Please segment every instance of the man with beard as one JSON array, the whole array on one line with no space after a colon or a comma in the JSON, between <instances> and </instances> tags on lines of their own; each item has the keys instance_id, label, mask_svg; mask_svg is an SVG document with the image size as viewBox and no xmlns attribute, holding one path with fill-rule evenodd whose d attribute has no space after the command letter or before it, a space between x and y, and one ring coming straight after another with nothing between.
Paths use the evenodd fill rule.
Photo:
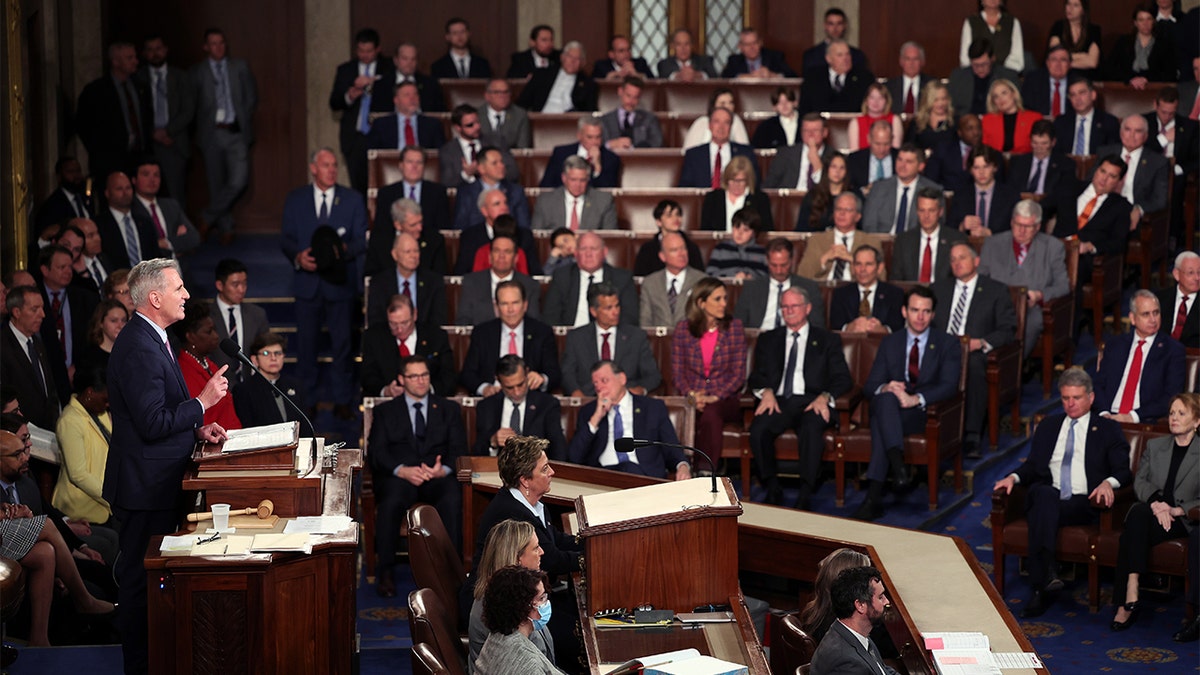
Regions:
<instances>
[{"instance_id":1,"label":"man with beard","mask_svg":"<svg viewBox=\"0 0 1200 675\"><path fill-rule=\"evenodd\" d=\"M150 148L161 169L162 179L166 186L168 196L180 204L186 204L186 172L190 149L188 130L195 112L195 91L185 70L167 64L168 48L161 36L152 34L143 42L142 55L144 63L134 76L150 100L151 125Z\"/></svg>"},{"instance_id":2,"label":"man with beard","mask_svg":"<svg viewBox=\"0 0 1200 675\"><path fill-rule=\"evenodd\" d=\"M837 619L828 630L812 657L811 672L815 675L827 673L886 675L896 675L896 671L886 664L870 635L873 626L881 622L885 610L890 603L883 585L880 572L873 567L855 567L843 571L831 585L832 608Z\"/></svg>"}]
</instances>

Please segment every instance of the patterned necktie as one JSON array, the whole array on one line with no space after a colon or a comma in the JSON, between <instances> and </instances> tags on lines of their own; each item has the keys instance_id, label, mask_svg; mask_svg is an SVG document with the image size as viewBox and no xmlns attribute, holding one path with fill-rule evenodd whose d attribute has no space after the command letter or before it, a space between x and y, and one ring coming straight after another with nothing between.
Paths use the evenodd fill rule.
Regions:
<instances>
[{"instance_id":1,"label":"patterned necktie","mask_svg":"<svg viewBox=\"0 0 1200 675\"><path fill-rule=\"evenodd\" d=\"M797 331L791 333L792 339L792 343L789 351L785 369L782 396L785 398L792 396L794 392L794 378L796 370L798 358L798 344L800 333Z\"/></svg>"},{"instance_id":2,"label":"patterned necktie","mask_svg":"<svg viewBox=\"0 0 1200 675\"><path fill-rule=\"evenodd\" d=\"M509 427L518 435L522 433L520 411L520 404L514 402L511 416L510 417Z\"/></svg>"},{"instance_id":3,"label":"patterned necktie","mask_svg":"<svg viewBox=\"0 0 1200 675\"><path fill-rule=\"evenodd\" d=\"M129 149L136 152L141 150L143 146L139 113L137 107L137 97L131 80L126 80L124 88L127 108L129 131Z\"/></svg>"},{"instance_id":4,"label":"patterned necktie","mask_svg":"<svg viewBox=\"0 0 1200 675\"><path fill-rule=\"evenodd\" d=\"M920 375L920 353L919 348L920 340L919 337L913 339L912 345L910 350L907 374L910 388L915 387Z\"/></svg>"},{"instance_id":5,"label":"patterned necktie","mask_svg":"<svg viewBox=\"0 0 1200 675\"><path fill-rule=\"evenodd\" d=\"M871 291L869 290L864 290L863 293L859 308L860 317L870 317L872 313L872 307L869 298Z\"/></svg>"},{"instance_id":6,"label":"patterned necktie","mask_svg":"<svg viewBox=\"0 0 1200 675\"><path fill-rule=\"evenodd\" d=\"M27 354L31 362L32 368L36 376L38 384L44 394L48 393L45 377L40 359L33 338L29 337L26 342Z\"/></svg>"},{"instance_id":7,"label":"patterned necktie","mask_svg":"<svg viewBox=\"0 0 1200 675\"><path fill-rule=\"evenodd\" d=\"M1069 424L1065 447L1060 472L1060 500L1069 500L1073 493L1072 486L1072 463L1075 444L1074 429L1078 419L1071 419Z\"/></svg>"},{"instance_id":8,"label":"patterned necktie","mask_svg":"<svg viewBox=\"0 0 1200 675\"><path fill-rule=\"evenodd\" d=\"M228 307L228 334L230 339L240 343L240 339L238 333L238 326L235 313L235 307Z\"/></svg>"},{"instance_id":9,"label":"patterned necktie","mask_svg":"<svg viewBox=\"0 0 1200 675\"><path fill-rule=\"evenodd\" d=\"M1096 194L1085 206L1084 210L1079 214L1077 221L1077 230L1080 231L1087 225L1090 220L1093 211L1098 201L1099 194Z\"/></svg>"},{"instance_id":10,"label":"patterned necktie","mask_svg":"<svg viewBox=\"0 0 1200 675\"><path fill-rule=\"evenodd\" d=\"M715 190L721 188L721 175L722 169L721 150L723 145L718 143L715 155L713 169L711 179L711 189Z\"/></svg>"},{"instance_id":11,"label":"patterned necktie","mask_svg":"<svg viewBox=\"0 0 1200 675\"><path fill-rule=\"evenodd\" d=\"M1018 267L1022 266L1027 256L1028 252L1028 245L1023 244L1018 245L1018 249L1016 258Z\"/></svg>"},{"instance_id":12,"label":"patterned necktie","mask_svg":"<svg viewBox=\"0 0 1200 675\"><path fill-rule=\"evenodd\" d=\"M624 426L619 406L614 406L613 411L614 415L613 428L613 436L614 444L616 439L624 437ZM629 453L617 451L619 463L629 462Z\"/></svg>"},{"instance_id":13,"label":"patterned necktie","mask_svg":"<svg viewBox=\"0 0 1200 675\"><path fill-rule=\"evenodd\" d=\"M417 201L416 192L416 185L409 185L409 191L408 198L413 201Z\"/></svg>"},{"instance_id":14,"label":"patterned necktie","mask_svg":"<svg viewBox=\"0 0 1200 675\"><path fill-rule=\"evenodd\" d=\"M1182 333L1186 323L1187 317L1187 304L1189 296L1183 293L1177 313L1174 327L1172 331L1172 337L1177 340L1181 339Z\"/></svg>"},{"instance_id":15,"label":"patterned necktie","mask_svg":"<svg viewBox=\"0 0 1200 675\"><path fill-rule=\"evenodd\" d=\"M675 317L678 293L676 286L676 279L671 279L669 289L667 295L669 307L671 314L671 318Z\"/></svg>"},{"instance_id":16,"label":"patterned necktie","mask_svg":"<svg viewBox=\"0 0 1200 675\"><path fill-rule=\"evenodd\" d=\"M91 270L93 280L98 286L102 286L105 280L103 272L98 260L94 259L92 263Z\"/></svg>"},{"instance_id":17,"label":"patterned necktie","mask_svg":"<svg viewBox=\"0 0 1200 675\"><path fill-rule=\"evenodd\" d=\"M1124 389L1118 410L1118 414L1129 414L1134 408L1134 401L1140 379L1143 360L1143 349L1146 339L1139 339L1126 377Z\"/></svg>"},{"instance_id":18,"label":"patterned necktie","mask_svg":"<svg viewBox=\"0 0 1200 675\"><path fill-rule=\"evenodd\" d=\"M1074 155L1087 155L1087 149L1085 143L1085 137L1087 122L1087 118L1082 116L1079 121L1076 133L1074 148Z\"/></svg>"},{"instance_id":19,"label":"patterned necktie","mask_svg":"<svg viewBox=\"0 0 1200 675\"><path fill-rule=\"evenodd\" d=\"M838 281L843 280L847 267L847 260L839 258L835 264L831 276L831 280ZM843 248L849 249L849 235L845 235L841 237Z\"/></svg>"},{"instance_id":20,"label":"patterned necktie","mask_svg":"<svg viewBox=\"0 0 1200 675\"><path fill-rule=\"evenodd\" d=\"M63 291L58 291L53 293L52 304L52 311L55 321L57 336L64 351L66 354L66 338L65 323L62 310L63 303L62 298Z\"/></svg>"},{"instance_id":21,"label":"patterned necktie","mask_svg":"<svg viewBox=\"0 0 1200 675\"><path fill-rule=\"evenodd\" d=\"M128 213L123 216L123 228L126 242L126 250L130 265L132 267L141 262L139 247L138 235L131 217Z\"/></svg>"},{"instance_id":22,"label":"patterned necktie","mask_svg":"<svg viewBox=\"0 0 1200 675\"><path fill-rule=\"evenodd\" d=\"M611 348L609 341L610 333L608 332L601 333L602 342L600 354L601 360L607 361L612 359Z\"/></svg>"},{"instance_id":23,"label":"patterned necktie","mask_svg":"<svg viewBox=\"0 0 1200 675\"><path fill-rule=\"evenodd\" d=\"M958 286L959 290L959 295L954 308L949 333L958 336L963 334L964 319L966 314L967 294L967 284L961 282Z\"/></svg>"},{"instance_id":24,"label":"patterned necktie","mask_svg":"<svg viewBox=\"0 0 1200 675\"><path fill-rule=\"evenodd\" d=\"M369 86L361 96L359 100L359 106L357 128L360 133L367 134L370 128L369 114L372 100L372 91ZM365 68L363 74L369 77L373 77L373 64L368 64Z\"/></svg>"},{"instance_id":25,"label":"patterned necktie","mask_svg":"<svg viewBox=\"0 0 1200 675\"><path fill-rule=\"evenodd\" d=\"M895 230L895 234L899 234L905 231L908 220L907 216L908 212L908 195L909 187L904 187L897 211Z\"/></svg>"},{"instance_id":26,"label":"patterned necktie","mask_svg":"<svg viewBox=\"0 0 1200 675\"><path fill-rule=\"evenodd\" d=\"M421 402L417 402L413 404L415 414L414 433L418 440L424 440L426 433L426 419L422 411L423 404Z\"/></svg>"},{"instance_id":27,"label":"patterned necktie","mask_svg":"<svg viewBox=\"0 0 1200 675\"><path fill-rule=\"evenodd\" d=\"M922 259L920 269L920 283L927 284L931 283L932 279L932 258L931 237L927 235L924 236L926 244L922 255Z\"/></svg>"},{"instance_id":28,"label":"patterned necktie","mask_svg":"<svg viewBox=\"0 0 1200 675\"><path fill-rule=\"evenodd\" d=\"M513 355L518 355L518 345L515 331L509 331L510 335L508 347L508 354Z\"/></svg>"},{"instance_id":29,"label":"patterned necktie","mask_svg":"<svg viewBox=\"0 0 1200 675\"><path fill-rule=\"evenodd\" d=\"M18 499L14 484L6 487L4 491L5 497L5 501L10 504L16 505L20 503Z\"/></svg>"},{"instance_id":30,"label":"patterned necktie","mask_svg":"<svg viewBox=\"0 0 1200 675\"><path fill-rule=\"evenodd\" d=\"M410 302L412 302L415 308L415 303L412 294L410 285L410 281L406 279L403 283L401 292L409 298Z\"/></svg>"}]
</instances>

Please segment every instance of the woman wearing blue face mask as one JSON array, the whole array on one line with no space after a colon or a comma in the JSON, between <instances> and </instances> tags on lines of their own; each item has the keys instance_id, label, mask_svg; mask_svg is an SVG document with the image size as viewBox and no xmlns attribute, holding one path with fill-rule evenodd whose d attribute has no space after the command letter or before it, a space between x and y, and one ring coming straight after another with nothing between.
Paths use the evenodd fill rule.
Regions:
<instances>
[{"instance_id":1,"label":"woman wearing blue face mask","mask_svg":"<svg viewBox=\"0 0 1200 675\"><path fill-rule=\"evenodd\" d=\"M491 631L476 660L474 672L478 675L507 675L511 673L557 675L564 675L537 648L530 639L534 631L544 630L550 618L551 607L545 587L546 576L543 572L518 565L498 569L488 582L483 601L483 621Z\"/></svg>"},{"instance_id":2,"label":"woman wearing blue face mask","mask_svg":"<svg viewBox=\"0 0 1200 675\"><path fill-rule=\"evenodd\" d=\"M490 632L483 622L483 604L489 581L497 569L515 564L533 570L539 570L543 552L532 523L509 519L500 522L489 531L475 576L477 580L474 587L474 601L470 610L468 630L469 638L469 673L475 673L475 661ZM530 638L536 648L555 664L554 641L549 628L535 626Z\"/></svg>"}]
</instances>

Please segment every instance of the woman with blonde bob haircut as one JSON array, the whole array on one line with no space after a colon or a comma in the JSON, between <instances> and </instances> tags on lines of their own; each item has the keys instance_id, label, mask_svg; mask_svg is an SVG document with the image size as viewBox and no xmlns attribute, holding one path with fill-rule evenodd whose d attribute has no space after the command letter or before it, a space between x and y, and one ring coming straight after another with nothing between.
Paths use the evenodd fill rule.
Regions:
<instances>
[{"instance_id":1,"label":"woman with blonde bob haircut","mask_svg":"<svg viewBox=\"0 0 1200 675\"><path fill-rule=\"evenodd\" d=\"M483 603L489 579L498 569L512 565L516 565L535 570L539 569L543 551L538 542L536 531L531 523L509 519L499 523L488 533L476 575L473 604L470 611L468 630L470 642L468 668L473 674L475 661L490 632L483 622ZM530 636L532 642L551 662L555 662L553 637L548 629L534 629Z\"/></svg>"}]
</instances>

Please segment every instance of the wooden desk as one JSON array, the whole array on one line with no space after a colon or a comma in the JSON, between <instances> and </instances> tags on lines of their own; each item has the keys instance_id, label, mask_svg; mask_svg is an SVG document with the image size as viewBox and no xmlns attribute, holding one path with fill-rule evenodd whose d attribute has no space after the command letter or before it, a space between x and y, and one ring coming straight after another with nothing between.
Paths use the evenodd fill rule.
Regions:
<instances>
[{"instance_id":1,"label":"wooden desk","mask_svg":"<svg viewBox=\"0 0 1200 675\"><path fill-rule=\"evenodd\" d=\"M981 568L967 544L960 538L875 524L746 502L738 524L739 569L810 582L815 579L817 563L831 551L844 545L868 553L883 575L895 608L887 619L888 628L910 673L935 673L931 656L920 647L922 633L944 631L977 631L988 635L994 652L1036 651ZM551 506L570 508L576 496L650 484L657 480L555 461L551 493L542 500ZM474 526L492 496L501 488L495 458L460 457L458 475L464 490L464 548L468 551L474 539Z\"/></svg>"},{"instance_id":2,"label":"wooden desk","mask_svg":"<svg viewBox=\"0 0 1200 675\"><path fill-rule=\"evenodd\" d=\"M159 553L161 537L152 538L145 562L148 590L150 673L270 674L271 673L351 674L355 648L355 565L359 532L356 524L340 534L315 536L312 554L259 554L239 559L197 558L177 553ZM352 515L352 476L362 465L361 450L339 450L337 471L319 478L325 515ZM282 531L283 520L275 528Z\"/></svg>"}]
</instances>

